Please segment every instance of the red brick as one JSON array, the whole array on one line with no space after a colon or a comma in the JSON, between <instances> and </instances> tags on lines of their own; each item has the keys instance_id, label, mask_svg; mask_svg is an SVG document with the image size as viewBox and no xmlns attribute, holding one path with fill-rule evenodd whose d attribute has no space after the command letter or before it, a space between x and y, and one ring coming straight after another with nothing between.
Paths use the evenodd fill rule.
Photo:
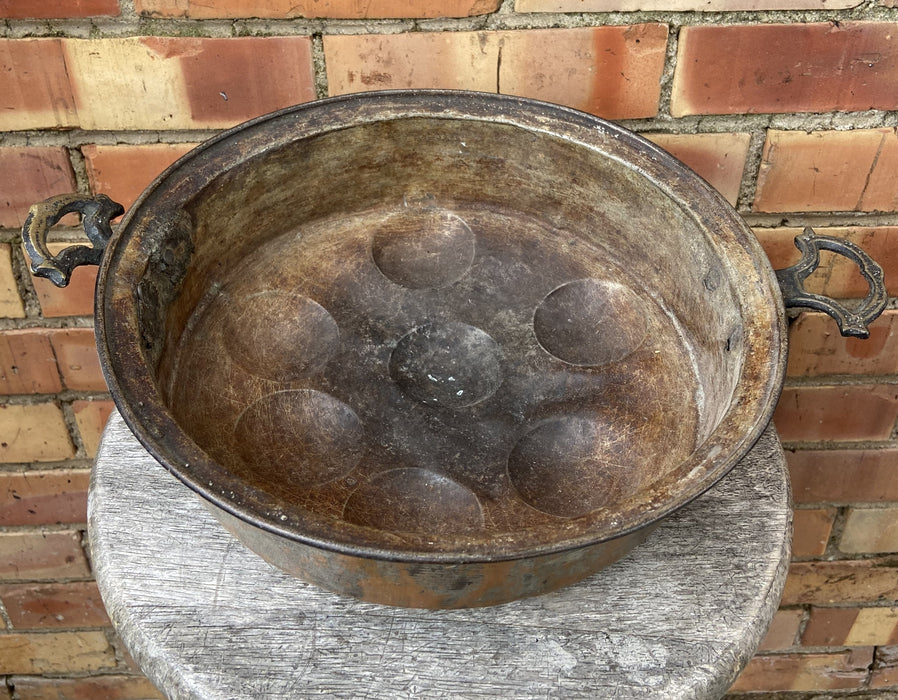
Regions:
<instances>
[{"instance_id":1,"label":"red brick","mask_svg":"<svg viewBox=\"0 0 898 700\"><path fill-rule=\"evenodd\" d=\"M894 185L893 173L898 165L898 137L894 128L814 132L768 131L759 172L754 208L762 212L895 211L898 207L898 189Z\"/></svg>"},{"instance_id":2,"label":"red brick","mask_svg":"<svg viewBox=\"0 0 898 700\"><path fill-rule=\"evenodd\" d=\"M870 109L892 110L898 108L898 95L894 89L898 76L898 52L894 49L898 36L898 24L881 22L827 22L821 23L771 24L685 27L681 29L670 111L677 117L692 114L721 114L859 111Z\"/></svg>"},{"instance_id":3,"label":"red brick","mask_svg":"<svg viewBox=\"0 0 898 700\"><path fill-rule=\"evenodd\" d=\"M866 339L846 338L841 335L833 319L823 313L802 313L791 325L789 335L788 375L793 376L814 376L848 374L884 375L898 373L898 311L887 311L870 325L870 337Z\"/></svg>"},{"instance_id":4,"label":"red brick","mask_svg":"<svg viewBox=\"0 0 898 700\"><path fill-rule=\"evenodd\" d=\"M799 609L791 609L787 610L777 610L768 630L757 651L767 651L787 649L796 645L799 628L803 618L803 611Z\"/></svg>"},{"instance_id":5,"label":"red brick","mask_svg":"<svg viewBox=\"0 0 898 700\"><path fill-rule=\"evenodd\" d=\"M10 405L0 404L0 463L18 463L66 460L74 457L74 450L60 407L52 403L25 405Z\"/></svg>"},{"instance_id":6,"label":"red brick","mask_svg":"<svg viewBox=\"0 0 898 700\"><path fill-rule=\"evenodd\" d=\"M135 10L144 15L168 17L215 18L282 18L319 17L351 19L465 17L494 12L500 4L500 0L444 0L438 3L427 0L372 0L362 3L355 0L271 0L260 4L248 3L243 0L135 0Z\"/></svg>"},{"instance_id":7,"label":"red brick","mask_svg":"<svg viewBox=\"0 0 898 700\"><path fill-rule=\"evenodd\" d=\"M863 603L898 600L898 570L886 559L868 559L858 561L850 560L805 562L794 562L790 566L781 604L785 606L804 604L827 606L838 604Z\"/></svg>"},{"instance_id":8,"label":"red brick","mask_svg":"<svg viewBox=\"0 0 898 700\"><path fill-rule=\"evenodd\" d=\"M43 200L52 195L76 191L74 175L66 150L61 147L0 147L0 227L21 228L31 205ZM4 40L0 39L0 66L3 62L2 52ZM0 110L0 125L2 125L5 110ZM2 72L0 72L0 94L3 94L2 81ZM76 223L76 218L70 217L66 222Z\"/></svg>"},{"instance_id":9,"label":"red brick","mask_svg":"<svg viewBox=\"0 0 898 700\"><path fill-rule=\"evenodd\" d=\"M740 676L730 688L730 692L787 691L807 691L863 688L873 659L873 647L868 647L827 654L808 653L776 655L759 655L752 658Z\"/></svg>"},{"instance_id":10,"label":"red brick","mask_svg":"<svg viewBox=\"0 0 898 700\"><path fill-rule=\"evenodd\" d=\"M898 227L819 227L814 230L821 235L843 238L858 245L884 269L886 287L891 297L898 295ZM857 299L865 297L869 287L859 273L855 264L844 257L823 251L820 257L820 268L807 279L807 287L809 291L838 298ZM797 228L779 228L775 229L755 229L755 233L765 250L774 268L781 269L798 262L800 255L794 244L794 238L803 231Z\"/></svg>"},{"instance_id":11,"label":"red brick","mask_svg":"<svg viewBox=\"0 0 898 700\"><path fill-rule=\"evenodd\" d=\"M898 686L898 646L881 646L876 649L876 655L870 681L870 687L874 689L890 688Z\"/></svg>"},{"instance_id":12,"label":"red brick","mask_svg":"<svg viewBox=\"0 0 898 700\"><path fill-rule=\"evenodd\" d=\"M669 152L699 174L721 193L732 205L736 205L740 189L743 172L750 142L750 135L743 133L710 133L708 134L645 134L646 137Z\"/></svg>"},{"instance_id":13,"label":"red brick","mask_svg":"<svg viewBox=\"0 0 898 700\"><path fill-rule=\"evenodd\" d=\"M3 97L3 108L0 112L0 129L5 130L74 127L78 126L76 110L60 39L0 39L0 66L5 67L0 73L0 93ZM11 181L29 176L18 169L12 171L2 162L0 171L12 176ZM8 190L5 181L0 188L0 193Z\"/></svg>"},{"instance_id":14,"label":"red brick","mask_svg":"<svg viewBox=\"0 0 898 700\"><path fill-rule=\"evenodd\" d=\"M79 266L74 270L69 283L65 288L58 288L48 280L36 277L31 278L41 309L42 315L47 318L73 316L89 316L93 314L95 291L98 268L91 265ZM48 243L48 249L55 255L71 244L67 243Z\"/></svg>"},{"instance_id":15,"label":"red brick","mask_svg":"<svg viewBox=\"0 0 898 700\"><path fill-rule=\"evenodd\" d=\"M119 15L119 8L117 0L0 0L0 17L15 19L28 18L41 19L68 18Z\"/></svg>"},{"instance_id":16,"label":"red brick","mask_svg":"<svg viewBox=\"0 0 898 700\"><path fill-rule=\"evenodd\" d=\"M414 33L389 35L325 35L324 40L329 90L333 94L390 88L441 88L468 89L530 97L558 103L613 119L647 117L657 115L668 28L660 23L639 25L517 31Z\"/></svg>"},{"instance_id":17,"label":"red brick","mask_svg":"<svg viewBox=\"0 0 898 700\"><path fill-rule=\"evenodd\" d=\"M826 508L822 509L798 509L794 511L792 555L797 558L817 557L824 554L829 539L836 513L836 508Z\"/></svg>"},{"instance_id":18,"label":"red brick","mask_svg":"<svg viewBox=\"0 0 898 700\"><path fill-rule=\"evenodd\" d=\"M815 441L851 441L888 439L898 416L898 386L888 385L851 385L847 386L812 386L786 387L783 391L774 415L774 422L781 438L784 442Z\"/></svg>"},{"instance_id":19,"label":"red brick","mask_svg":"<svg viewBox=\"0 0 898 700\"><path fill-rule=\"evenodd\" d=\"M825 8L830 10L855 7L859 4L859 0L784 0L515 0L515 10L520 13L529 12L620 12L643 11L685 11L708 12L804 9L817 10Z\"/></svg>"},{"instance_id":20,"label":"red brick","mask_svg":"<svg viewBox=\"0 0 898 700\"><path fill-rule=\"evenodd\" d=\"M9 584L0 586L0 597L14 629L106 627L111 625L95 582Z\"/></svg>"},{"instance_id":21,"label":"red brick","mask_svg":"<svg viewBox=\"0 0 898 700\"><path fill-rule=\"evenodd\" d=\"M845 643L858 616L859 608L825 608L813 607L807 624L801 638L802 646L818 647L833 646L845 646Z\"/></svg>"},{"instance_id":22,"label":"red brick","mask_svg":"<svg viewBox=\"0 0 898 700\"><path fill-rule=\"evenodd\" d=\"M136 673L141 673L142 671L140 667L128 650L119 639L116 646L119 653L119 658L126 668Z\"/></svg>"},{"instance_id":23,"label":"red brick","mask_svg":"<svg viewBox=\"0 0 898 700\"><path fill-rule=\"evenodd\" d=\"M146 677L126 675L104 675L84 678L50 678L35 676L13 676L10 682L15 688L17 696L21 700L165 700L165 696L156 689Z\"/></svg>"},{"instance_id":24,"label":"red brick","mask_svg":"<svg viewBox=\"0 0 898 700\"><path fill-rule=\"evenodd\" d=\"M56 470L33 470L21 472L0 472L0 526L43 525L62 523L85 523L90 471L86 469L60 469Z\"/></svg>"},{"instance_id":25,"label":"red brick","mask_svg":"<svg viewBox=\"0 0 898 700\"><path fill-rule=\"evenodd\" d=\"M65 578L86 578L91 574L81 544L81 539L79 531L62 531L42 532L26 531L24 532L0 532L0 580L13 581L43 580Z\"/></svg>"},{"instance_id":26,"label":"red brick","mask_svg":"<svg viewBox=\"0 0 898 700\"><path fill-rule=\"evenodd\" d=\"M65 40L64 50L73 85L80 127L87 129L179 129L228 127L256 116L315 98L310 38L301 36L271 37L201 38L148 36L94 40Z\"/></svg>"},{"instance_id":27,"label":"red brick","mask_svg":"<svg viewBox=\"0 0 898 700\"><path fill-rule=\"evenodd\" d=\"M68 389L80 391L107 391L105 380L100 367L93 330L89 328L55 329L50 334L50 340L56 355L59 369L65 385Z\"/></svg>"},{"instance_id":28,"label":"red brick","mask_svg":"<svg viewBox=\"0 0 898 700\"><path fill-rule=\"evenodd\" d=\"M73 401L73 410L76 422L87 456L92 458L96 456L103 430L111 413L114 409L114 403L110 400L94 400L90 401Z\"/></svg>"},{"instance_id":29,"label":"red brick","mask_svg":"<svg viewBox=\"0 0 898 700\"><path fill-rule=\"evenodd\" d=\"M92 191L96 193L104 193L128 209L146 187L172 163L193 148L197 144L153 144L149 145L87 145L82 147Z\"/></svg>"},{"instance_id":30,"label":"red brick","mask_svg":"<svg viewBox=\"0 0 898 700\"><path fill-rule=\"evenodd\" d=\"M878 508L860 508L854 507L848 509L844 528L839 543L839 550L846 553L877 553L898 552L898 507Z\"/></svg>"},{"instance_id":31,"label":"red brick","mask_svg":"<svg viewBox=\"0 0 898 700\"><path fill-rule=\"evenodd\" d=\"M23 329L0 332L0 394L17 394L56 393L62 390L57 364L47 329Z\"/></svg>"},{"instance_id":32,"label":"red brick","mask_svg":"<svg viewBox=\"0 0 898 700\"><path fill-rule=\"evenodd\" d=\"M807 450L787 451L786 455L789 466L794 500L798 503L842 503L898 501L898 449L882 449L878 450Z\"/></svg>"},{"instance_id":33,"label":"red brick","mask_svg":"<svg viewBox=\"0 0 898 700\"><path fill-rule=\"evenodd\" d=\"M18 291L18 287L12 267L12 250L10 244L0 244L0 318L23 318L25 314L23 303Z\"/></svg>"},{"instance_id":34,"label":"red brick","mask_svg":"<svg viewBox=\"0 0 898 700\"><path fill-rule=\"evenodd\" d=\"M115 666L114 651L102 631L86 631L84 632L49 632L0 635L0 673L45 674L82 673Z\"/></svg>"}]
</instances>

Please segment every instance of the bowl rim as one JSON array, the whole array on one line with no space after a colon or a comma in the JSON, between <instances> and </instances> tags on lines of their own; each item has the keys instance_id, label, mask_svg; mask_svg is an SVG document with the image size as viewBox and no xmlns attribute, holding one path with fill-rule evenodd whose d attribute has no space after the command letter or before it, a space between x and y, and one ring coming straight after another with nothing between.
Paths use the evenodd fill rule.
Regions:
<instances>
[{"instance_id":1,"label":"bowl rim","mask_svg":"<svg viewBox=\"0 0 898 700\"><path fill-rule=\"evenodd\" d=\"M255 118L215 135L177 160L150 184L123 218L100 263L95 301L97 340L101 366L116 406L130 429L154 458L206 501L247 523L284 538L327 551L382 560L428 563L494 562L545 555L594 545L644 529L687 504L723 478L755 444L770 421L784 381L787 339L783 304L773 271L759 243L735 209L703 179L659 147L631 131L585 112L528 98L454 90L393 90L343 95L297 105ZM221 478L221 469L179 427L154 386L154 378L143 351L138 324L135 288L147 260L134 252L148 235L147 216L170 199L191 170L211 168L212 155L225 148L258 154L304 138L380 120L417 117L478 120L506 124L560 138L608 155L608 144L613 143L633 157L627 164L669 196L686 212L714 225L716 244L745 276L739 298L754 299L753 314L745 317L745 361L735 395L723 419L692 457L669 474L679 488L666 498L648 491L637 510L613 519L592 514L567 520L556 528L563 536L548 542L526 541L513 533L494 535L476 543L469 534L461 538L442 537L441 545L402 542L386 533L365 537L357 526L335 528L319 518L283 513L261 493L239 488L234 479Z\"/></svg>"}]
</instances>

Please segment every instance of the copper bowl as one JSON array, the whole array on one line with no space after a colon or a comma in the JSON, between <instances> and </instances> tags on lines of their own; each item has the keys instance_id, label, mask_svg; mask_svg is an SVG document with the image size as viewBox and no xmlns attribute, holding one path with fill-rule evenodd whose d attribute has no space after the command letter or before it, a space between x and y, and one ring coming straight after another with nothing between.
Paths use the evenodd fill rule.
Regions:
<instances>
[{"instance_id":1,"label":"copper bowl","mask_svg":"<svg viewBox=\"0 0 898 700\"><path fill-rule=\"evenodd\" d=\"M177 161L146 190L112 236L108 221L121 211L105 197L60 196L34 208L24 231L35 272L64 283L70 265L101 258L96 300L97 341L108 386L125 421L155 458L202 497L230 530L258 554L298 577L342 593L388 604L435 607L484 606L544 592L582 578L619 558L646 537L656 523L709 488L745 455L768 423L782 385L786 355L785 312L778 279L747 225L709 185L665 152L627 130L587 114L527 99L461 92L402 91L353 95L305 104L256 119L214 137ZM51 260L39 231L72 209L82 211L95 248L75 248ZM801 242L810 255L835 244L809 234ZM867 298L867 321L886 301L881 286ZM847 333L864 334L854 311L840 310ZM805 275L807 265L779 274L789 285ZM792 304L828 304L794 292ZM881 282L881 271L863 259L865 274Z\"/></svg>"}]
</instances>

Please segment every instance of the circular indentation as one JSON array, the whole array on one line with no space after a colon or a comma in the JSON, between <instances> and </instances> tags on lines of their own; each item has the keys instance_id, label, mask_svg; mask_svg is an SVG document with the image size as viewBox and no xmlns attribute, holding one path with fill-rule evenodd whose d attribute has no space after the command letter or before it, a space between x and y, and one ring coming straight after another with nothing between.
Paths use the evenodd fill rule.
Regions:
<instances>
[{"instance_id":1,"label":"circular indentation","mask_svg":"<svg viewBox=\"0 0 898 700\"><path fill-rule=\"evenodd\" d=\"M224 327L224 343L231 357L244 369L258 376L279 381L293 381L316 373L324 366L339 344L339 329L334 319L322 306L307 297L279 290L268 290L228 299Z\"/></svg>"},{"instance_id":2,"label":"circular indentation","mask_svg":"<svg viewBox=\"0 0 898 700\"><path fill-rule=\"evenodd\" d=\"M575 517L618 502L638 488L640 480L627 435L628 431L596 417L565 416L543 421L518 441L508 458L508 475L519 494L528 504L541 511L563 517Z\"/></svg>"},{"instance_id":3,"label":"circular indentation","mask_svg":"<svg viewBox=\"0 0 898 700\"><path fill-rule=\"evenodd\" d=\"M620 283L595 279L581 279L562 285L547 295L537 308L534 317L534 328L537 339L544 349L560 360L577 366L597 366L619 361L637 349L647 334L646 305L634 292Z\"/></svg>"},{"instance_id":4,"label":"circular indentation","mask_svg":"<svg viewBox=\"0 0 898 700\"><path fill-rule=\"evenodd\" d=\"M399 468L377 474L351 494L344 507L344 518L349 522L388 531L424 533L430 535L468 532L482 528L483 516L479 501L472 491L452 479L427 469L417 468Z\"/></svg>"},{"instance_id":5,"label":"circular indentation","mask_svg":"<svg viewBox=\"0 0 898 700\"><path fill-rule=\"evenodd\" d=\"M350 407L330 395L314 390L303 389L276 392L265 396L251 404L241 415L235 424L235 436L240 454L248 465L259 468L264 473L282 473L285 481L293 485L306 486L321 484L346 474L357 465L364 451L364 430L358 417Z\"/></svg>"},{"instance_id":6,"label":"circular indentation","mask_svg":"<svg viewBox=\"0 0 898 700\"><path fill-rule=\"evenodd\" d=\"M429 324L416 328L399 340L391 355L389 371L391 376L406 394L426 404L452 408L468 406L484 400L492 395L502 382L501 353L499 346L488 334L478 328L461 323L453 322L444 324Z\"/></svg>"},{"instance_id":7,"label":"circular indentation","mask_svg":"<svg viewBox=\"0 0 898 700\"><path fill-rule=\"evenodd\" d=\"M460 279L470 267L475 255L475 236L463 220L450 212L438 210L406 210L389 217L374 233L372 239L372 252L375 263L384 275L392 281L407 288L416 289L442 287Z\"/></svg>"}]
</instances>

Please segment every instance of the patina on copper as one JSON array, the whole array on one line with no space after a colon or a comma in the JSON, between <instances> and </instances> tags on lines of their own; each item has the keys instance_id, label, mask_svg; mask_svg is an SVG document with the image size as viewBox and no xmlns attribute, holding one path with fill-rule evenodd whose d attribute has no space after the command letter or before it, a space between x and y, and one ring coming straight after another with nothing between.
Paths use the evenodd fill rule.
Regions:
<instances>
[{"instance_id":1,"label":"patina on copper","mask_svg":"<svg viewBox=\"0 0 898 700\"><path fill-rule=\"evenodd\" d=\"M590 115L525 99L469 93L408 91L347 96L299 106L247 123L204 143L158 177L126 216L102 259L97 292L97 336L103 368L119 409L136 435L158 460L206 499L225 525L261 556L301 578L349 595L389 604L436 607L489 605L544 592L575 581L614 561L646 537L657 521L709 488L745 454L767 425L781 387L786 353L784 309L776 278L752 234L733 209L699 177L646 140Z\"/></svg>"}]
</instances>

